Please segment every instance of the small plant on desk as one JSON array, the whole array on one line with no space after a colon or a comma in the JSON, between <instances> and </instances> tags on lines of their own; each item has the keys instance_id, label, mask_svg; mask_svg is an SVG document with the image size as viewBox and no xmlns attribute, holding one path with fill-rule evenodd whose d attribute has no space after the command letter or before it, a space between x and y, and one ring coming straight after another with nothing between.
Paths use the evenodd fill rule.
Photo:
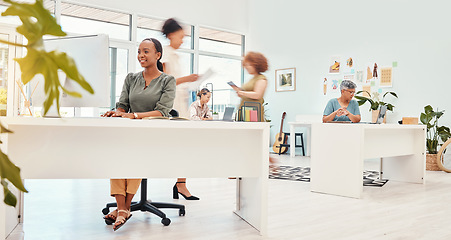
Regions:
<instances>
[{"instance_id":1,"label":"small plant on desk","mask_svg":"<svg viewBox=\"0 0 451 240\"><path fill-rule=\"evenodd\" d=\"M387 110L393 111L393 110L395 106L390 103L389 103L384 100L387 95L389 94L393 96L394 97L398 98L397 94L394 92L390 91L383 94L382 99L380 99L380 94L377 92L373 92L373 94L372 94L367 91L358 91L355 97L358 101L359 105L360 106L368 102L370 103L370 107L369 111L374 110L378 110L380 106L387 106ZM362 95L357 95L360 94Z\"/></svg>"}]
</instances>

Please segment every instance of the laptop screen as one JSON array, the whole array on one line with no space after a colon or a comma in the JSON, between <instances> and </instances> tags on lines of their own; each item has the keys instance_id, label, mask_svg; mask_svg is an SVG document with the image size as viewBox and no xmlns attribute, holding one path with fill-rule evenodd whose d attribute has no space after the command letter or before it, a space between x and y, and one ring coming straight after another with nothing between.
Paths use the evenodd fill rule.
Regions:
<instances>
[{"instance_id":1,"label":"laptop screen","mask_svg":"<svg viewBox=\"0 0 451 240\"><path fill-rule=\"evenodd\" d=\"M233 116L234 108L232 107L226 107L225 110L223 117L223 120L226 121L231 121L233 120Z\"/></svg>"},{"instance_id":2,"label":"laptop screen","mask_svg":"<svg viewBox=\"0 0 451 240\"><path fill-rule=\"evenodd\" d=\"M381 106L380 108L378 117L376 122L377 124L381 124L382 123L386 113L387 107L388 106L383 105L385 106Z\"/></svg>"}]
</instances>

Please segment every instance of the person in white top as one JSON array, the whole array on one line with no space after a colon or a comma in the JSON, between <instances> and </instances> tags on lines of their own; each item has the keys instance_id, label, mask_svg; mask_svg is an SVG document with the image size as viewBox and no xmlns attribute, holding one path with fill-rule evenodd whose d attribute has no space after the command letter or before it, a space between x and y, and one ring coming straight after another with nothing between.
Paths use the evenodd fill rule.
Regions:
<instances>
[{"instance_id":1,"label":"person in white top","mask_svg":"<svg viewBox=\"0 0 451 240\"><path fill-rule=\"evenodd\" d=\"M189 94L188 87L183 83L193 82L197 80L199 76L197 74L193 74L186 76L181 76L181 69L179 57L176 51L182 45L185 34L183 28L175 19L171 18L166 20L162 28L162 32L170 41L170 45L165 47L164 48L164 54L161 60L164 72L175 77L176 79L176 96L174 102L173 108L178 111L180 117L189 118L189 113L188 109L189 103ZM191 195L186 186L186 178L178 178L176 183L173 188L173 198L178 199L180 193L186 200L199 200L199 198Z\"/></svg>"},{"instance_id":2,"label":"person in white top","mask_svg":"<svg viewBox=\"0 0 451 240\"><path fill-rule=\"evenodd\" d=\"M198 92L197 97L198 95L199 99L192 103L189 109L190 115L190 120L210 120L212 119L212 115L209 108L207 104L209 101L211 97L211 93L208 88L203 88L202 90Z\"/></svg>"}]
</instances>

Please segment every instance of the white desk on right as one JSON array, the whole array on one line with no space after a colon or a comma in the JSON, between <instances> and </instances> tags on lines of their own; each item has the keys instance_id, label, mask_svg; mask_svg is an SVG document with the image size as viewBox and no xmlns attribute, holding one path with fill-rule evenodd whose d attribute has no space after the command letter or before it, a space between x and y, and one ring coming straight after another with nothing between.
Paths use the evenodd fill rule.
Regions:
<instances>
[{"instance_id":1,"label":"white desk on right","mask_svg":"<svg viewBox=\"0 0 451 240\"><path fill-rule=\"evenodd\" d=\"M384 177L392 181L398 181L423 184L425 173L426 127L422 125L374 124L350 124L328 123L312 123L311 156L311 191L335 195L357 198L361 198L363 187L363 159L383 158L383 170Z\"/></svg>"}]
</instances>

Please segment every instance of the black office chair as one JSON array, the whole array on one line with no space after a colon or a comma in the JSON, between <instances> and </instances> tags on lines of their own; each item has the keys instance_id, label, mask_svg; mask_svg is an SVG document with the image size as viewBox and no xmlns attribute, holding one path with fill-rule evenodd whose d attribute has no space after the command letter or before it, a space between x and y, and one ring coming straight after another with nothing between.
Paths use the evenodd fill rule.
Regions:
<instances>
[{"instance_id":1,"label":"black office chair","mask_svg":"<svg viewBox=\"0 0 451 240\"><path fill-rule=\"evenodd\" d=\"M158 209L160 208L164 208L179 209L179 216L185 216L185 206L180 204L169 203L153 202L147 199L147 179L142 179L141 184L141 200L138 202L132 202L130 212L141 210L140 211L152 213L162 218L161 222L164 226L168 226L172 221L168 218L167 218L165 213ZM110 203L106 204L106 207L102 209L102 213L106 216L109 212L109 208L113 207L117 207L117 203L113 202L115 203ZM175 117L175 115L178 116L178 112L174 109L170 111L171 116ZM106 224L110 225L114 223L109 220L105 219Z\"/></svg>"},{"instance_id":2,"label":"black office chair","mask_svg":"<svg viewBox=\"0 0 451 240\"><path fill-rule=\"evenodd\" d=\"M169 112L169 115L172 117L179 117L179 114L177 110L173 109Z\"/></svg>"}]
</instances>

